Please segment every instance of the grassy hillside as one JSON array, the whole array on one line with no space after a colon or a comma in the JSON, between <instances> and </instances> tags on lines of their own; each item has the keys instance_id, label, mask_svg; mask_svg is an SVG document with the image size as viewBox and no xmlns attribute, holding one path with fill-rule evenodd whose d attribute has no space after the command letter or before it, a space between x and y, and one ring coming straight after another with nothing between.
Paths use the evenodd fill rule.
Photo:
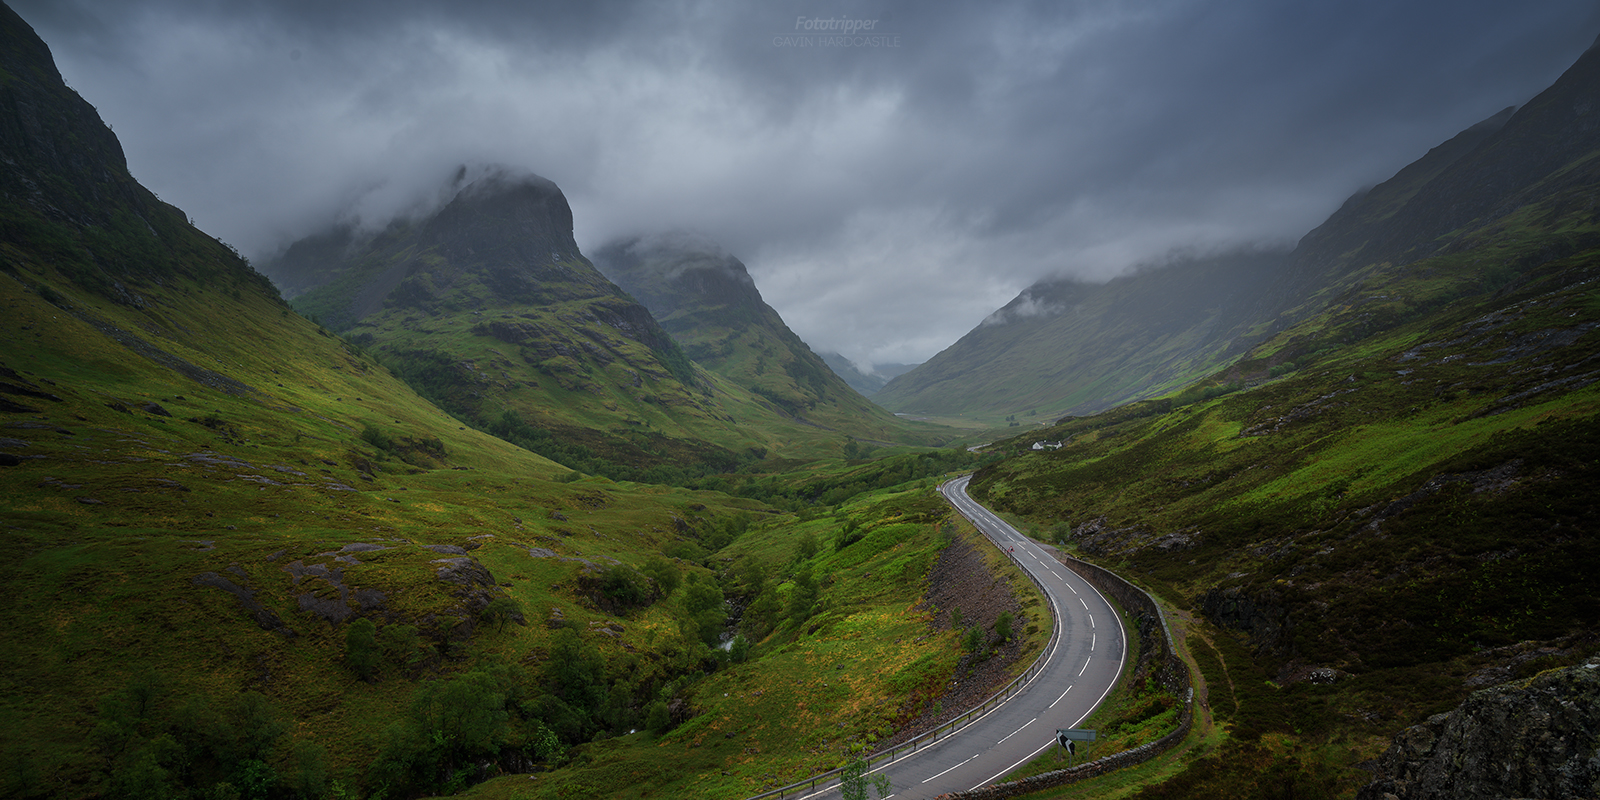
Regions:
<instances>
[{"instance_id":1,"label":"grassy hillside","mask_svg":"<svg viewBox=\"0 0 1600 800\"><path fill-rule=\"evenodd\" d=\"M11 557L0 566L0 789L7 797L409 797L464 788L502 772L580 768L595 761L576 746L640 729L694 741L720 719L716 687L889 651L858 652L854 637L898 632L908 675L864 676L860 689L892 711L862 718L857 742L903 723L927 689L970 657L952 634L897 612L916 601L924 574L947 538L933 531L947 511L931 490L931 475L974 463L966 452L893 455L878 461L820 464L769 457L762 469L710 480L742 495L615 481L574 471L446 414L359 346L294 313L251 265L138 185L122 160L120 145L87 104L60 82L47 49L9 9L0 14L0 308L4 308L6 352L0 358L0 513ZM626 314L638 307L614 291L589 304L542 303L538 317L418 321L423 332L508 347L494 325L552 325L579 316L592 334L551 341L585 356L574 372L551 371L575 382L539 402L571 401L566 419L585 420L582 396L636 365L682 392L649 406L690 406L738 389L674 356L672 342ZM491 393L488 355L434 392L446 402ZM775 721L769 740L778 744L821 737L820 718ZM522 417L479 423L538 448L545 438ZM679 760L667 781L700 784L726 765ZM840 512L835 507L866 489L911 484ZM713 647L732 622L749 638L730 652ZM727 782L730 793L765 780L756 765ZM662 457L713 462L723 444ZM649 434L608 436L643 448L667 448ZM783 751L794 765L844 756ZM551 269L579 273L577 261L551 259ZM855 702L817 688L816 703ZM471 293L434 295L441 308ZM815 553L795 559L797 547L817 543Z\"/></svg>"},{"instance_id":2,"label":"grassy hillside","mask_svg":"<svg viewBox=\"0 0 1600 800\"><path fill-rule=\"evenodd\" d=\"M1087 414L1176 389L1232 361L1244 348L1262 292L1285 259L1283 252L1238 252L1202 259L1188 259L1140 271L1099 285L1057 280L1035 284L940 354L888 383L873 396L875 402L900 413L937 416L962 416L994 423L1033 421L1013 419L1018 415L1051 419L1067 414Z\"/></svg>"},{"instance_id":3,"label":"grassy hillside","mask_svg":"<svg viewBox=\"0 0 1600 800\"><path fill-rule=\"evenodd\" d=\"M751 392L781 413L847 434L853 438L877 442L930 443L937 441L926 427L901 421L851 388L786 325L778 313L765 302L743 264L714 243L692 234L674 233L624 239L606 245L594 254L597 268L646 306L696 363Z\"/></svg>"},{"instance_id":4,"label":"grassy hillside","mask_svg":"<svg viewBox=\"0 0 1600 800\"><path fill-rule=\"evenodd\" d=\"M837 456L853 437L930 444L945 437L896 420L842 386L822 365L773 355L773 379L750 380L738 369L705 370L688 355L646 309L594 269L572 241L570 211L558 188L538 177L494 172L460 187L450 204L420 220L396 222L374 237L331 245L321 236L297 244L268 270L300 281L320 270L325 283L295 298L296 308L342 331L436 403L463 419L582 471L618 478L680 483L765 458ZM843 392L798 394L796 386L832 386Z\"/></svg>"},{"instance_id":5,"label":"grassy hillside","mask_svg":"<svg viewBox=\"0 0 1600 800\"><path fill-rule=\"evenodd\" d=\"M753 642L747 653L703 681L685 696L701 714L671 731L643 730L584 746L568 767L533 779L510 776L483 784L466 795L473 798L698 797L739 798L839 766L920 720L942 719L946 686L966 683L973 674L984 673L980 695L1036 658L1050 628L1031 616L1040 602L1028 580L996 550L983 548L982 585L998 579L1001 594L1016 600L1016 636L1003 641L973 602L964 626L950 624L950 610L926 601L928 574L948 546L969 547L979 536L953 517L930 483L865 494L840 507L834 517L754 528L718 554L729 574L745 576L725 584L749 594L739 629ZM982 644L974 650L962 643L972 629ZM745 654L743 640L735 640L734 653ZM648 624L644 619L628 623L631 630Z\"/></svg>"},{"instance_id":6,"label":"grassy hillside","mask_svg":"<svg viewBox=\"0 0 1600 800\"><path fill-rule=\"evenodd\" d=\"M1242 357L1248 349L1343 300L1379 265L1405 265L1482 246L1473 236L1495 224L1522 225L1515 217L1537 203L1546 223L1558 218L1587 219L1585 209L1595 188L1594 155L1600 151L1600 127L1593 124L1594 87L1600 84L1600 51L1590 50L1548 89L1520 108L1507 108L1436 147L1386 181L1355 196L1287 254L1235 254L1179 261L1162 269L1137 272L1097 286L1047 280L1030 288L948 349L884 387L873 399L893 410L927 416L986 415L991 419L1032 411L1050 415L1090 413L1176 389ZM1523 253L1499 271L1505 276L1528 264L1576 253L1596 243L1574 234L1543 241L1550 251Z\"/></svg>"},{"instance_id":7,"label":"grassy hillside","mask_svg":"<svg viewBox=\"0 0 1600 800\"><path fill-rule=\"evenodd\" d=\"M1070 548L1139 576L1163 594L1245 637L1249 648L1233 657L1228 669L1264 674L1272 688L1231 720L1233 735L1225 752L1154 796L1217 797L1266 792L1252 774L1276 763L1284 782L1315 796L1346 794L1365 780L1356 764L1377 754L1397 730L1454 705L1473 689L1593 653L1600 600L1588 571L1600 558L1599 460L1600 364L1600 249L1584 246L1600 222L1559 195L1465 235L1474 246L1399 267L1374 265L1331 307L1278 336L1214 379L1175 395L1061 423L1004 445L1009 449L1038 441L1065 442L1061 449L1028 452L981 471L975 491L994 505L1024 515Z\"/></svg>"}]
</instances>

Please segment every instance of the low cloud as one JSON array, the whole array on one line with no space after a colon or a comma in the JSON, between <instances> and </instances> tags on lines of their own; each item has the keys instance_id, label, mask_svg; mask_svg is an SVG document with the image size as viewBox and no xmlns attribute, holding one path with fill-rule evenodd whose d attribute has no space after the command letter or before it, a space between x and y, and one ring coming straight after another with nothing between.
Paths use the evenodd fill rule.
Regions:
<instances>
[{"instance_id":1,"label":"low cloud","mask_svg":"<svg viewBox=\"0 0 1600 800\"><path fill-rule=\"evenodd\" d=\"M587 250L645 230L700 229L748 266L764 296L817 351L836 350L861 363L920 362L945 347L1035 281L1052 275L1102 281L1177 248L1294 241L1361 187L1383 180L1448 136L1548 86L1600 32L1600 13L1586 0L1306 4L1243 0L1092 1L1070 4L859 1L848 14L890 41L834 46L779 41L799 18L843 18L840 9L803 0L773 6L702 0L570 4L425 0L219 4L202 0L21 0L11 5L48 41L69 83L93 103L122 140L135 176L212 232L259 259L342 216L371 227L433 204L459 164L504 164L555 180L573 205L578 243Z\"/></svg>"}]
</instances>

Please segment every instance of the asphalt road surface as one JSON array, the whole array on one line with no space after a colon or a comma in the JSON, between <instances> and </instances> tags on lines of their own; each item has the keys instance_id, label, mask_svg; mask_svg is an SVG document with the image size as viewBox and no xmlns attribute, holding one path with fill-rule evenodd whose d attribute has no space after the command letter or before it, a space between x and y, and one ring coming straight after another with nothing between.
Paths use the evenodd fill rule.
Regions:
<instances>
[{"instance_id":1,"label":"asphalt road surface","mask_svg":"<svg viewBox=\"0 0 1600 800\"><path fill-rule=\"evenodd\" d=\"M907 800L978 788L993 783L1055 744L1056 729L1078 727L1109 692L1122 669L1125 652L1124 628L1107 601L1083 579L1060 564L1047 552L966 495L968 476L947 483L939 490L968 519L1003 550L1007 551L1043 584L1055 609L1059 635L1045 666L1018 694L948 738L872 770L890 776L894 799ZM840 795L836 784L804 797L825 798Z\"/></svg>"}]
</instances>

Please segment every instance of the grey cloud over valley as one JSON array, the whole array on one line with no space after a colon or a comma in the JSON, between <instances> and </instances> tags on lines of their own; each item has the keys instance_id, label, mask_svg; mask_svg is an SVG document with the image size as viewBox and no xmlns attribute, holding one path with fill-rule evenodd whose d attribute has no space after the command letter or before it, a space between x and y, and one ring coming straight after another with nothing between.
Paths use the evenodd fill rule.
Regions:
<instances>
[{"instance_id":1,"label":"grey cloud over valley","mask_svg":"<svg viewBox=\"0 0 1600 800\"><path fill-rule=\"evenodd\" d=\"M861 363L922 361L953 342L1038 279L1059 274L1098 280L1169 254L1255 243L1291 244L1359 189L1382 180L1459 130L1538 93L1600 34L1600 12L1592 2L1175 0L1051 2L537 2L96 0L19 0L11 5L50 45L64 76L116 130L138 180L258 261L336 218L353 216L372 226L431 204L459 165L501 163L555 180L572 202L579 245L590 251L614 237L672 229L702 230L747 265L765 298L816 351L837 350ZM831 42L803 20L871 21L848 42Z\"/></svg>"}]
</instances>

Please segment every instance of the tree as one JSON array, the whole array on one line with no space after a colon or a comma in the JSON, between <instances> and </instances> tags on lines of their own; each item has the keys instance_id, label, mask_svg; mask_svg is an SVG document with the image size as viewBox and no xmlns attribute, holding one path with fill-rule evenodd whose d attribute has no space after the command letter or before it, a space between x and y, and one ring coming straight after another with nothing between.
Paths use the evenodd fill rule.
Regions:
<instances>
[{"instance_id":1,"label":"tree","mask_svg":"<svg viewBox=\"0 0 1600 800\"><path fill-rule=\"evenodd\" d=\"M670 596L679 584L681 576L677 568L669 560L657 555L653 555L644 562L640 571L655 582L660 595L664 598Z\"/></svg>"},{"instance_id":2,"label":"tree","mask_svg":"<svg viewBox=\"0 0 1600 800\"><path fill-rule=\"evenodd\" d=\"M327 792L328 780L328 772L326 764L326 749L321 745L303 739L294 743L292 752L293 756L291 771L286 781L291 789L303 800L315 800L324 796Z\"/></svg>"},{"instance_id":3,"label":"tree","mask_svg":"<svg viewBox=\"0 0 1600 800\"><path fill-rule=\"evenodd\" d=\"M745 635L756 642L764 639L778 623L779 617L783 609L775 587L769 583L746 608L740 626Z\"/></svg>"},{"instance_id":4,"label":"tree","mask_svg":"<svg viewBox=\"0 0 1600 800\"><path fill-rule=\"evenodd\" d=\"M872 774L868 772L868 763L858 754L843 766L841 774L840 791L842 800L868 800L868 788L872 788L880 800L890 795L893 791L891 781L888 776L881 773Z\"/></svg>"},{"instance_id":5,"label":"tree","mask_svg":"<svg viewBox=\"0 0 1600 800\"><path fill-rule=\"evenodd\" d=\"M1002 642L1010 639L1012 634L1012 626L1013 618L1011 613L1007 611L1000 614L997 619L994 628L997 635Z\"/></svg>"},{"instance_id":6,"label":"tree","mask_svg":"<svg viewBox=\"0 0 1600 800\"><path fill-rule=\"evenodd\" d=\"M580 709L585 716L599 708L606 696L605 660L593 645L584 642L572 628L562 628L553 635L549 658L545 665L545 679L561 700Z\"/></svg>"},{"instance_id":7,"label":"tree","mask_svg":"<svg viewBox=\"0 0 1600 800\"><path fill-rule=\"evenodd\" d=\"M505 694L493 676L477 671L472 671L445 682L432 681L425 683L413 711L429 722L436 740L445 742L453 763L496 753L503 740L509 715L505 707Z\"/></svg>"},{"instance_id":8,"label":"tree","mask_svg":"<svg viewBox=\"0 0 1600 800\"><path fill-rule=\"evenodd\" d=\"M686 616L685 623L709 646L716 645L727 617L724 594L716 584L696 573L691 573L684 586L682 604Z\"/></svg>"},{"instance_id":9,"label":"tree","mask_svg":"<svg viewBox=\"0 0 1600 800\"><path fill-rule=\"evenodd\" d=\"M1055 544L1064 545L1068 543L1072 537L1072 527L1069 522L1062 520L1054 524L1050 529L1051 539Z\"/></svg>"},{"instance_id":10,"label":"tree","mask_svg":"<svg viewBox=\"0 0 1600 800\"><path fill-rule=\"evenodd\" d=\"M819 594L819 587L810 569L805 567L794 577L794 584L789 595L789 600L785 613L787 619L798 626L814 614Z\"/></svg>"},{"instance_id":11,"label":"tree","mask_svg":"<svg viewBox=\"0 0 1600 800\"><path fill-rule=\"evenodd\" d=\"M524 739L525 743L524 750L538 761L547 763L555 759L562 751L561 743L556 733L546 726L540 720L535 719L527 721Z\"/></svg>"},{"instance_id":12,"label":"tree","mask_svg":"<svg viewBox=\"0 0 1600 800\"><path fill-rule=\"evenodd\" d=\"M348 625L345 641L347 661L352 669L362 680L370 682L375 678L379 664L379 652L376 639L376 627L370 619L360 618Z\"/></svg>"},{"instance_id":13,"label":"tree","mask_svg":"<svg viewBox=\"0 0 1600 800\"><path fill-rule=\"evenodd\" d=\"M629 608L644 605L650 600L651 592L643 574L623 565L615 565L605 570L601 578L602 592L615 603L624 608Z\"/></svg>"},{"instance_id":14,"label":"tree","mask_svg":"<svg viewBox=\"0 0 1600 800\"><path fill-rule=\"evenodd\" d=\"M291 728L281 712L264 694L246 690L223 704L218 726L214 731L215 744L224 763L237 763L252 760L264 762L272 757L278 738Z\"/></svg>"},{"instance_id":15,"label":"tree","mask_svg":"<svg viewBox=\"0 0 1600 800\"><path fill-rule=\"evenodd\" d=\"M743 663L748 657L750 649L750 642L742 634L735 636L731 643L728 651L730 660L735 663Z\"/></svg>"},{"instance_id":16,"label":"tree","mask_svg":"<svg viewBox=\"0 0 1600 800\"><path fill-rule=\"evenodd\" d=\"M671 729L672 725L671 717L666 701L658 699L654 701L646 707L644 722L645 727L659 735L664 733Z\"/></svg>"},{"instance_id":17,"label":"tree","mask_svg":"<svg viewBox=\"0 0 1600 800\"><path fill-rule=\"evenodd\" d=\"M816 556L818 552L819 548L817 540L814 534L809 531L802 533L797 542L795 560L798 562L804 562Z\"/></svg>"},{"instance_id":18,"label":"tree","mask_svg":"<svg viewBox=\"0 0 1600 800\"><path fill-rule=\"evenodd\" d=\"M497 625L497 631L502 630L506 621L511 620L521 620L522 612L520 603L511 597L499 597L489 603L480 614L481 618L487 623L492 622Z\"/></svg>"},{"instance_id":19,"label":"tree","mask_svg":"<svg viewBox=\"0 0 1600 800\"><path fill-rule=\"evenodd\" d=\"M380 647L386 658L397 667L404 668L409 667L422 657L419 649L420 639L419 631L415 626L402 624L388 624L381 629L378 636Z\"/></svg>"}]
</instances>

